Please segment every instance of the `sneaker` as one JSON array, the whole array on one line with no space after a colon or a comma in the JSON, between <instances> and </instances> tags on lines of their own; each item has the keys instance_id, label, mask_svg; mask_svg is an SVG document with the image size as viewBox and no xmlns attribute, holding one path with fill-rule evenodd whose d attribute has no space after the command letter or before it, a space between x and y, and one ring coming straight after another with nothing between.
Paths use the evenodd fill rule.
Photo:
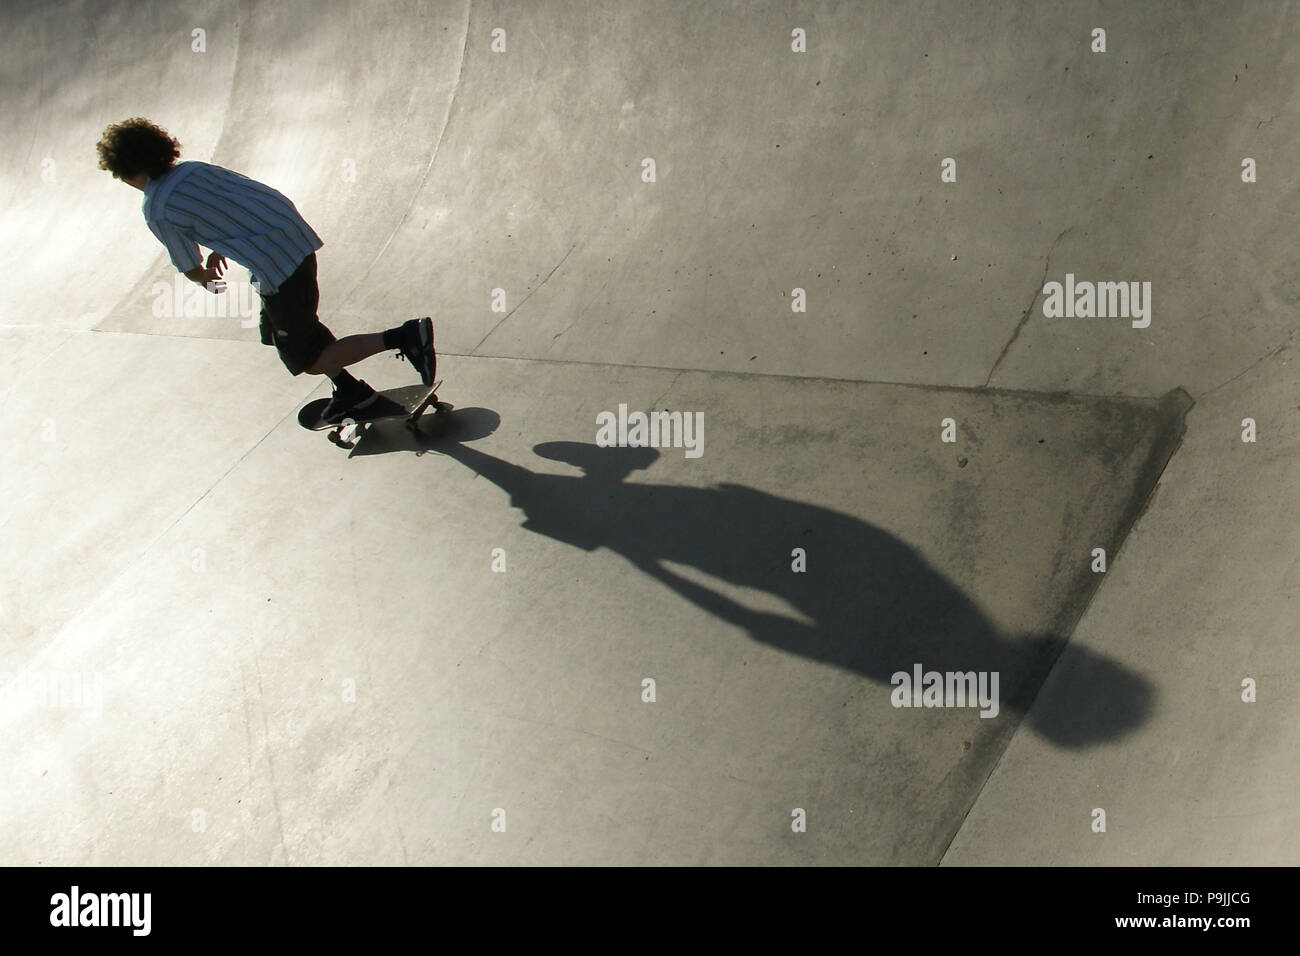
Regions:
<instances>
[{"instance_id":1,"label":"sneaker","mask_svg":"<svg viewBox=\"0 0 1300 956\"><path fill-rule=\"evenodd\" d=\"M323 420L329 424L337 424L350 417L355 418L363 414L365 409L374 404L379 397L377 392L364 381L358 381L357 386L345 392L335 388L330 401L322 413Z\"/></svg>"},{"instance_id":2,"label":"sneaker","mask_svg":"<svg viewBox=\"0 0 1300 956\"><path fill-rule=\"evenodd\" d=\"M403 337L398 357L407 359L418 372L424 385L429 386L434 383L436 370L436 357L431 317L408 320L401 326Z\"/></svg>"}]
</instances>

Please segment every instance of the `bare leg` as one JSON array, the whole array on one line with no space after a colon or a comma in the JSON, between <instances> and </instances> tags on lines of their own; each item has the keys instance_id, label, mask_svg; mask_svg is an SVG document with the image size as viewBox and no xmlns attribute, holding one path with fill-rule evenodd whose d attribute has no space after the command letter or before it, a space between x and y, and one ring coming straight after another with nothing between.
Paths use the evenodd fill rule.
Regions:
<instances>
[{"instance_id":1,"label":"bare leg","mask_svg":"<svg viewBox=\"0 0 1300 956\"><path fill-rule=\"evenodd\" d=\"M386 350L383 341L382 333L350 335L331 343L321 352L313 366L306 370L309 374L333 376L345 367Z\"/></svg>"}]
</instances>

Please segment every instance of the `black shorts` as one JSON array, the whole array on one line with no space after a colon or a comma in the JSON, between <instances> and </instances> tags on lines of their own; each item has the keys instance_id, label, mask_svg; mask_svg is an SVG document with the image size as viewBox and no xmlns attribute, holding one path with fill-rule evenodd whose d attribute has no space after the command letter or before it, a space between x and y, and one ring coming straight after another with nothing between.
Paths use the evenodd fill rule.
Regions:
<instances>
[{"instance_id":1,"label":"black shorts","mask_svg":"<svg viewBox=\"0 0 1300 956\"><path fill-rule=\"evenodd\" d=\"M312 253L280 287L276 293L262 296L262 307L259 327L262 344L275 346L284 365L294 376L312 367L323 349L335 340L335 336L319 320L317 313L319 298L316 255Z\"/></svg>"}]
</instances>

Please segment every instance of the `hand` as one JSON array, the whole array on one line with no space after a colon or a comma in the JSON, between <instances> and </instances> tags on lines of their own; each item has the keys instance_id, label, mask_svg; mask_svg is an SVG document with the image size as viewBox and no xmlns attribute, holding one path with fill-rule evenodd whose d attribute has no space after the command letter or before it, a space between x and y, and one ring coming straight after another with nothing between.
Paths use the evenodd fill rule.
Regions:
<instances>
[{"instance_id":1,"label":"hand","mask_svg":"<svg viewBox=\"0 0 1300 956\"><path fill-rule=\"evenodd\" d=\"M207 258L206 267L205 287L215 294L225 292L226 284L222 277L227 267L227 260L220 254L212 251Z\"/></svg>"},{"instance_id":2,"label":"hand","mask_svg":"<svg viewBox=\"0 0 1300 956\"><path fill-rule=\"evenodd\" d=\"M200 266L184 273L186 277L215 294L225 292L226 284L221 277L225 267L225 260L214 253L209 259L209 267Z\"/></svg>"}]
</instances>

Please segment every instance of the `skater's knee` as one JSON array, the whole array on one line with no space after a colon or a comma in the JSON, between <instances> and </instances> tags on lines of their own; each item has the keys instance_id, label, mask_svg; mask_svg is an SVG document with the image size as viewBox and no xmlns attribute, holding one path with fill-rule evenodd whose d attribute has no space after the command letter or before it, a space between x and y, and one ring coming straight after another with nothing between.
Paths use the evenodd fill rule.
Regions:
<instances>
[{"instance_id":1,"label":"skater's knee","mask_svg":"<svg viewBox=\"0 0 1300 956\"><path fill-rule=\"evenodd\" d=\"M308 374L334 376L340 372L343 366L332 360L331 351L331 346L327 345L319 351L313 361L305 370Z\"/></svg>"}]
</instances>

